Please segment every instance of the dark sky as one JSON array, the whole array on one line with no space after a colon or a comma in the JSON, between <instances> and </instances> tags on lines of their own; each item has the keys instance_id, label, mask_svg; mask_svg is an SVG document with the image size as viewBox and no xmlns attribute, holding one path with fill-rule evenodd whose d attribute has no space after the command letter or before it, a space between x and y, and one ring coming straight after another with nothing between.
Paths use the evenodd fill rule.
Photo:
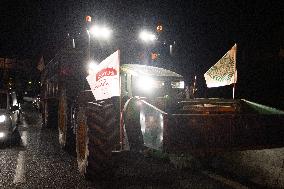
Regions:
<instances>
[{"instance_id":1,"label":"dark sky","mask_svg":"<svg viewBox=\"0 0 284 189\"><path fill-rule=\"evenodd\" d=\"M175 40L177 44L178 54L176 66L190 82L194 74L198 75L199 96L230 96L231 86L221 89L206 90L203 74L213 65L236 43L238 44L238 54L237 63L238 73L237 96L279 107L284 109L283 76L283 59L279 58L278 53L280 48L284 48L284 1L231 1L224 0L214 1L160 1L135 1L126 0L84 1L61 0L29 1L25 0L9 1L1 0L0 5L0 57L26 57L36 60L43 54L48 60L60 46L68 33L75 33L84 27L84 17L89 14L96 20L107 23L113 27L117 38L125 41L135 37L140 27L153 27L160 21L164 26L164 34L167 39Z\"/></svg>"}]
</instances>

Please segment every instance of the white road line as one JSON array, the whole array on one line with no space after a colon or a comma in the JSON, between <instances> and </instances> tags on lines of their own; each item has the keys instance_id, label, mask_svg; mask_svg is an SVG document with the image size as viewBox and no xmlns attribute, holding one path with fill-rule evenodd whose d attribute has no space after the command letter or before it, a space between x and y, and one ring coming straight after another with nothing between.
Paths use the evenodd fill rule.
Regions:
<instances>
[{"instance_id":1,"label":"white road line","mask_svg":"<svg viewBox=\"0 0 284 189\"><path fill-rule=\"evenodd\" d=\"M23 145L24 146L26 147L27 145L27 139L28 139L27 135L27 131L23 131L21 137Z\"/></svg>"},{"instance_id":2,"label":"white road line","mask_svg":"<svg viewBox=\"0 0 284 189\"><path fill-rule=\"evenodd\" d=\"M25 174L25 151L20 151L18 155L17 162L17 166L15 172L13 183L24 183L26 181Z\"/></svg>"},{"instance_id":3,"label":"white road line","mask_svg":"<svg viewBox=\"0 0 284 189\"><path fill-rule=\"evenodd\" d=\"M24 183L26 181L25 174L25 151L20 151L17 158L17 164L14 177L13 183ZM28 135L27 131L23 131L21 134L21 136L22 142L25 147L27 146L27 140L28 138L27 133Z\"/></svg>"}]
</instances>

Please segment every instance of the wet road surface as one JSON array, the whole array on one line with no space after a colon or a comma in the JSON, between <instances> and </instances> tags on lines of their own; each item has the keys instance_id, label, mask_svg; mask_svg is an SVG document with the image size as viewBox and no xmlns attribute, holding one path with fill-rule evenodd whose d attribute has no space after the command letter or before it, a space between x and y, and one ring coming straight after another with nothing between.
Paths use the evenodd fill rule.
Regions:
<instances>
[{"instance_id":1,"label":"wet road surface","mask_svg":"<svg viewBox=\"0 0 284 189\"><path fill-rule=\"evenodd\" d=\"M76 163L73 157L72 157L61 149L56 141L56 131L41 128L40 120L39 114L31 113L28 108L25 113L26 115L19 127L22 141L21 145L2 146L0 150L0 188L86 188L91 187L91 183L87 182L78 172L76 168Z\"/></svg>"},{"instance_id":2,"label":"wet road surface","mask_svg":"<svg viewBox=\"0 0 284 189\"><path fill-rule=\"evenodd\" d=\"M41 128L40 115L35 113L31 107L26 105L24 113L25 117L19 127L22 142L21 145L1 146L0 151L0 188L91 188L172 188L208 188L212 189L227 188L247 188L235 183L229 183L209 176L198 171L186 170L179 170L174 168L171 164L150 158L133 158L130 160L120 162L120 165L115 173L115 177L106 182L92 182L81 176L77 170L76 159L61 149L58 143L57 132L56 130Z\"/></svg>"}]
</instances>

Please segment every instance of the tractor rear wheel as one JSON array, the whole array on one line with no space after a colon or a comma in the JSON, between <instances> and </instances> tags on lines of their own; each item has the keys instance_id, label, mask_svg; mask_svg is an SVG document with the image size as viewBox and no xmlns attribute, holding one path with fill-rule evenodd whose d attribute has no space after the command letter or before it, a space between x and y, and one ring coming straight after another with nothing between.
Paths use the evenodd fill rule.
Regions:
<instances>
[{"instance_id":1,"label":"tractor rear wheel","mask_svg":"<svg viewBox=\"0 0 284 189\"><path fill-rule=\"evenodd\" d=\"M78 107L76 120L77 124L76 135L76 144L77 158L78 166L80 173L84 174L87 178L96 179L104 179L111 178L113 166L112 161L112 151L120 149L119 138L119 111L117 111L116 105L112 99L106 101L99 103L89 103L85 106Z\"/></svg>"},{"instance_id":2,"label":"tractor rear wheel","mask_svg":"<svg viewBox=\"0 0 284 189\"><path fill-rule=\"evenodd\" d=\"M60 97L59 101L58 114L58 125L59 139L59 143L62 148L66 150L70 153L73 154L75 154L75 135L71 127L71 104L68 100L65 92L63 92Z\"/></svg>"},{"instance_id":3,"label":"tractor rear wheel","mask_svg":"<svg viewBox=\"0 0 284 189\"><path fill-rule=\"evenodd\" d=\"M42 118L43 126L47 128L56 128L57 126L57 111L58 104L56 100L52 99L49 99L44 101L42 116Z\"/></svg>"}]
</instances>

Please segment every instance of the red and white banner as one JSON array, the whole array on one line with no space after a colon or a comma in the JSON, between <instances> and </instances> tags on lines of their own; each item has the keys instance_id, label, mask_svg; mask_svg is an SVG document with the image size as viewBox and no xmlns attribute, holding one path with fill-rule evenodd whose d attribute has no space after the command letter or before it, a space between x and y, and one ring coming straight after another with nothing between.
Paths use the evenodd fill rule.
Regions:
<instances>
[{"instance_id":1,"label":"red and white banner","mask_svg":"<svg viewBox=\"0 0 284 189\"><path fill-rule=\"evenodd\" d=\"M96 100L102 100L110 98L114 96L120 96L120 92L119 71L120 64L119 59L119 50L115 52L100 63L94 72L87 76L87 80L90 86L92 92Z\"/></svg>"}]
</instances>

